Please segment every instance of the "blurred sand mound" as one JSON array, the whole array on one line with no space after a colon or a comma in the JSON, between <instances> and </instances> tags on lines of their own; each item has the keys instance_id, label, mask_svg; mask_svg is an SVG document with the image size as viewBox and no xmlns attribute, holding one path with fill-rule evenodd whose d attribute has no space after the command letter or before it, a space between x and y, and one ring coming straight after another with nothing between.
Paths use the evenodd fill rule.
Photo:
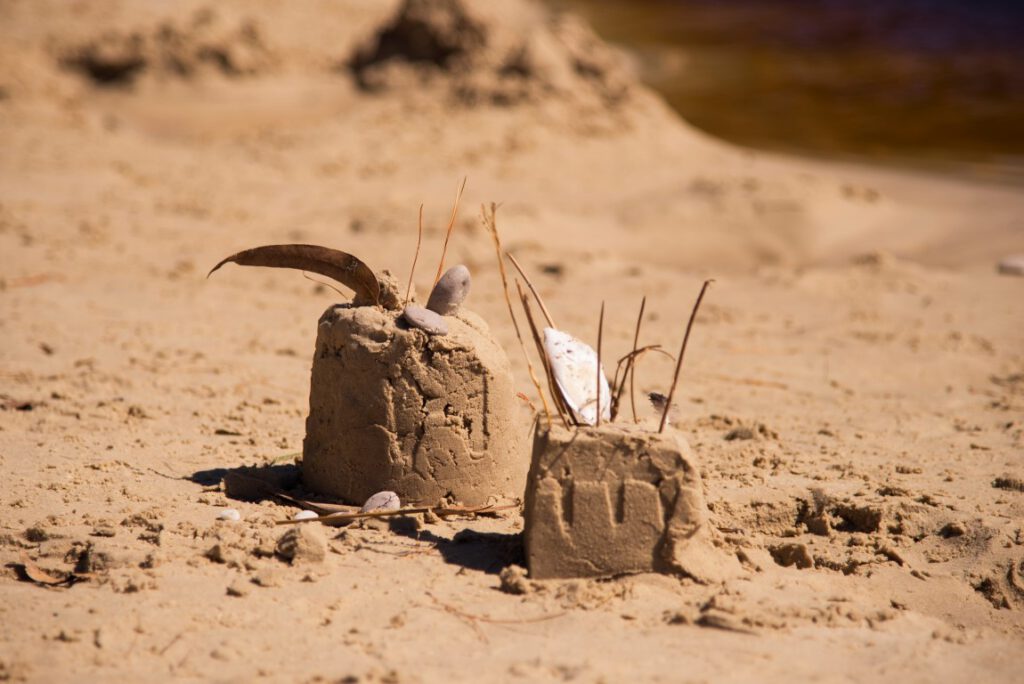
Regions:
<instances>
[{"instance_id":1,"label":"blurred sand mound","mask_svg":"<svg viewBox=\"0 0 1024 684\"><path fill-rule=\"evenodd\" d=\"M531 14L503 12L482 4L471 6L459 0L405 0L399 11L378 30L375 36L356 49L346 65L362 90L376 92L426 85L443 80L455 102L470 105L481 103L509 105L553 95L595 99L613 106L628 96L632 81L616 52L599 40L585 24L567 15L541 19Z\"/></svg>"},{"instance_id":2,"label":"blurred sand mound","mask_svg":"<svg viewBox=\"0 0 1024 684\"><path fill-rule=\"evenodd\" d=\"M212 8L195 11L189 20L182 23L164 21L153 27L127 32L113 30L104 32L97 37L58 51L60 64L85 75L99 86L127 86L144 77L169 77L190 78L208 70L228 76L249 76L264 73L274 67L276 60L263 41L258 24L249 20L236 23L223 21Z\"/></svg>"}]
</instances>

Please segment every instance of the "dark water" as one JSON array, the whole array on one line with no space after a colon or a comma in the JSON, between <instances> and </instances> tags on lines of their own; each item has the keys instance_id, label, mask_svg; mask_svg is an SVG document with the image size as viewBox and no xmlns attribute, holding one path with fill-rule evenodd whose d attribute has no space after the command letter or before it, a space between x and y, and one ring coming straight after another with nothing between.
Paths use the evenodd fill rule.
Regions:
<instances>
[{"instance_id":1,"label":"dark water","mask_svg":"<svg viewBox=\"0 0 1024 684\"><path fill-rule=\"evenodd\" d=\"M755 147L953 170L1024 182L1024 0L551 0L555 6L571 8L585 15L604 38L631 49L639 58L644 78L690 122L720 137Z\"/></svg>"}]
</instances>

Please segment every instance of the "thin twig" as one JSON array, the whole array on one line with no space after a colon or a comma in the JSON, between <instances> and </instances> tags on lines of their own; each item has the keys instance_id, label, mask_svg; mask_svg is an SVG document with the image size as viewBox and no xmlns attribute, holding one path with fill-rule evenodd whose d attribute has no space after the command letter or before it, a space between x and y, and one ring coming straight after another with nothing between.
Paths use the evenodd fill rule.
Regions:
<instances>
[{"instance_id":1,"label":"thin twig","mask_svg":"<svg viewBox=\"0 0 1024 684\"><path fill-rule=\"evenodd\" d=\"M325 286L333 290L341 296L346 297L348 296L343 292L329 283L319 280L310 276L307 272L303 271L302 274L304 278L320 285Z\"/></svg>"},{"instance_id":2,"label":"thin twig","mask_svg":"<svg viewBox=\"0 0 1024 684\"><path fill-rule=\"evenodd\" d=\"M675 357L662 349L659 345L647 345L630 352L618 360L612 386L612 402L611 413L613 422L618 414L627 381L639 358L648 352L653 351L663 354L673 363L675 363ZM624 371L620 381L620 371Z\"/></svg>"},{"instance_id":3,"label":"thin twig","mask_svg":"<svg viewBox=\"0 0 1024 684\"><path fill-rule=\"evenodd\" d=\"M463 181L457 193L453 208L451 219L447 228L441 257L433 285L437 284L443 272L449 240L453 232L459 204L468 178L464 177Z\"/></svg>"},{"instance_id":4,"label":"thin twig","mask_svg":"<svg viewBox=\"0 0 1024 684\"><path fill-rule=\"evenodd\" d=\"M635 423L639 422L635 402L635 363L631 362L627 371L630 377L629 386L630 384L630 400L632 415ZM636 351L638 343L641 326L646 303L646 296L644 296L641 305L636 325L632 351Z\"/></svg>"},{"instance_id":5,"label":"thin twig","mask_svg":"<svg viewBox=\"0 0 1024 684\"><path fill-rule=\"evenodd\" d=\"M437 608L467 622L480 640L484 643L489 643L489 640L478 625L479 619L474 616L468 614L449 604L443 603L431 593L427 591L426 595L433 600Z\"/></svg>"},{"instance_id":6,"label":"thin twig","mask_svg":"<svg viewBox=\"0 0 1024 684\"><path fill-rule=\"evenodd\" d=\"M377 510L364 512L360 511L351 513L343 512L332 513L320 516L316 518L282 520L276 521L276 525L301 524L316 522L326 523L333 522L347 522L364 518L379 518L420 513L432 512L440 517L460 515L470 515L485 514L519 508L520 503L505 505L488 505L472 508L457 506L425 506L407 507L391 510Z\"/></svg>"},{"instance_id":7,"label":"thin twig","mask_svg":"<svg viewBox=\"0 0 1024 684\"><path fill-rule=\"evenodd\" d=\"M471 620L500 625L533 624L550 620L565 616L567 613L563 611L531 618L511 619L492 618L492 617L467 613L456 607L442 602L431 593L427 591L427 595L439 605L443 607L448 611Z\"/></svg>"},{"instance_id":8,"label":"thin twig","mask_svg":"<svg viewBox=\"0 0 1024 684\"><path fill-rule=\"evenodd\" d=\"M416 247L408 281L406 297L405 298L405 306L409 305L415 270L420 252L423 233L423 212L424 206L422 203L419 208L418 225L418 234Z\"/></svg>"},{"instance_id":9,"label":"thin twig","mask_svg":"<svg viewBox=\"0 0 1024 684\"><path fill-rule=\"evenodd\" d=\"M678 357L671 386L665 402L658 433L662 433L667 422L668 415L679 377L687 344L694 321L703 298L708 287L714 281L711 279L704 281L691 313L686 329Z\"/></svg>"},{"instance_id":10,"label":"thin twig","mask_svg":"<svg viewBox=\"0 0 1024 684\"><path fill-rule=\"evenodd\" d=\"M602 301L599 319L599 327L597 341L597 358L596 381L596 418L595 423L596 427L600 427L601 423L601 378L602 372L601 365L603 326L605 303Z\"/></svg>"},{"instance_id":11,"label":"thin twig","mask_svg":"<svg viewBox=\"0 0 1024 684\"><path fill-rule=\"evenodd\" d=\"M510 252L506 252L506 254L522 277L534 296L549 326L553 328L557 328L552 317L539 293L527 275L522 267L516 259Z\"/></svg>"},{"instance_id":12,"label":"thin twig","mask_svg":"<svg viewBox=\"0 0 1024 684\"><path fill-rule=\"evenodd\" d=\"M569 418L575 423L575 417L572 412L568 410L567 404L562 396L560 388L554 376L553 370L534 320L528 297L523 291L518 279L516 279L516 287L539 355L545 370L549 391L552 397L555 408L564 426L569 429Z\"/></svg>"},{"instance_id":13,"label":"thin twig","mask_svg":"<svg viewBox=\"0 0 1024 684\"><path fill-rule=\"evenodd\" d=\"M522 349L530 378L540 398L549 428L552 422L551 411L530 358L518 324L510 298L507 278L507 274L502 256L502 249L496 223L496 214L497 206L491 202L490 213L481 205L482 220L492 236L496 251L496 255L503 287L503 292L516 335Z\"/></svg>"}]
</instances>

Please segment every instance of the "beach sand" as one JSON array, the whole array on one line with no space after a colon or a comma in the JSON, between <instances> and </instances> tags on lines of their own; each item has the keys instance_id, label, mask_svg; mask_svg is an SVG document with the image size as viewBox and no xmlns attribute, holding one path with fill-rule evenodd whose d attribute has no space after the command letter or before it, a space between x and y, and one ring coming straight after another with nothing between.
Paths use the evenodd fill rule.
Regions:
<instances>
[{"instance_id":1,"label":"beach sand","mask_svg":"<svg viewBox=\"0 0 1024 684\"><path fill-rule=\"evenodd\" d=\"M1024 655L1024 279L996 273L998 259L1024 250L1024 193L1009 187L773 156L727 145L695 131L635 80L626 62L574 20L525 2L469 3L466 13L440 13L426 48L397 29L378 51L374 36L393 21L398 2L246 1L160 3L11 1L0 3L0 381L0 681L372 681L1018 681ZM641 296L648 297L642 341L675 351L702 280L714 278L693 333L677 395L678 423L699 464L718 548L738 561L733 576L709 584L669 575L535 582L523 576L519 512L474 520L422 520L323 530L328 553L322 561L286 564L272 554L292 506L230 500L218 485L225 468L292 461L302 444L318 318L340 295L293 272L225 267L208 281L204 275L222 257L253 245L301 241L343 249L405 280L415 247L417 208L425 203L426 229L416 284L429 290L457 185L469 177L446 263L468 265L474 282L467 305L484 317L511 360L517 389L537 403L506 309L490 237L479 221L479 205L496 201L502 240L531 273L560 327L593 344L603 300L605 359L628 352ZM92 573L75 585L49 588L18 579L22 552L46 570ZM666 392L673 363L649 354L639 367L638 389ZM526 470L531 415L520 405ZM240 510L236 524L216 520L226 505Z\"/></svg>"}]
</instances>

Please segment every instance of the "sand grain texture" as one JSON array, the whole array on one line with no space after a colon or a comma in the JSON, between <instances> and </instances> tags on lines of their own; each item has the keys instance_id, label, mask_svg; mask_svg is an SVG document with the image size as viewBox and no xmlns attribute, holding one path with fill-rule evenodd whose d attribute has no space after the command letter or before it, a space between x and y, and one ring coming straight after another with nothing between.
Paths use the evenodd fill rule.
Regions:
<instances>
[{"instance_id":1,"label":"sand grain texture","mask_svg":"<svg viewBox=\"0 0 1024 684\"><path fill-rule=\"evenodd\" d=\"M352 61L402 20L399 2L227 0L162 3L11 0L0 4L0 678L14 681L345 681L764 681L1018 681L1024 640L1024 493L1003 483L1024 480L1024 279L995 272L999 259L1024 252L1024 198L1018 188L779 157L731 147L694 131L631 77L628 63L575 20L520 1L446 3L485 31L451 60L418 60L407 39L356 75ZM345 298L293 271L227 268L203 278L217 260L253 245L299 243L333 246L405 277L415 251L417 207L426 204L418 290L428 293L451 211L452 186L469 177L446 260L473 272L472 306L508 355L516 390L534 396L505 306L492 243L473 210L496 201L503 243L525 266L561 327L593 345L600 300L606 303L602 358L615 359L631 350L637 305L648 295L640 343L676 348L700 282L716 277L696 322L675 400L678 428L698 457L709 523L740 574L708 585L654 573L607 580L536 581L520 575L522 518L515 514L472 520L411 519L327 530L324 561L289 565L276 554L277 540L297 508L272 499L237 501L219 482L243 465L293 478L310 407L310 360L322 312ZM18 578L22 551L55 577L85 563L95 574L69 587L46 588ZM672 363L648 354L636 370L636 393L667 392ZM514 415L528 460L529 412L521 402ZM216 520L227 506L241 511L238 523Z\"/></svg>"}]
</instances>

